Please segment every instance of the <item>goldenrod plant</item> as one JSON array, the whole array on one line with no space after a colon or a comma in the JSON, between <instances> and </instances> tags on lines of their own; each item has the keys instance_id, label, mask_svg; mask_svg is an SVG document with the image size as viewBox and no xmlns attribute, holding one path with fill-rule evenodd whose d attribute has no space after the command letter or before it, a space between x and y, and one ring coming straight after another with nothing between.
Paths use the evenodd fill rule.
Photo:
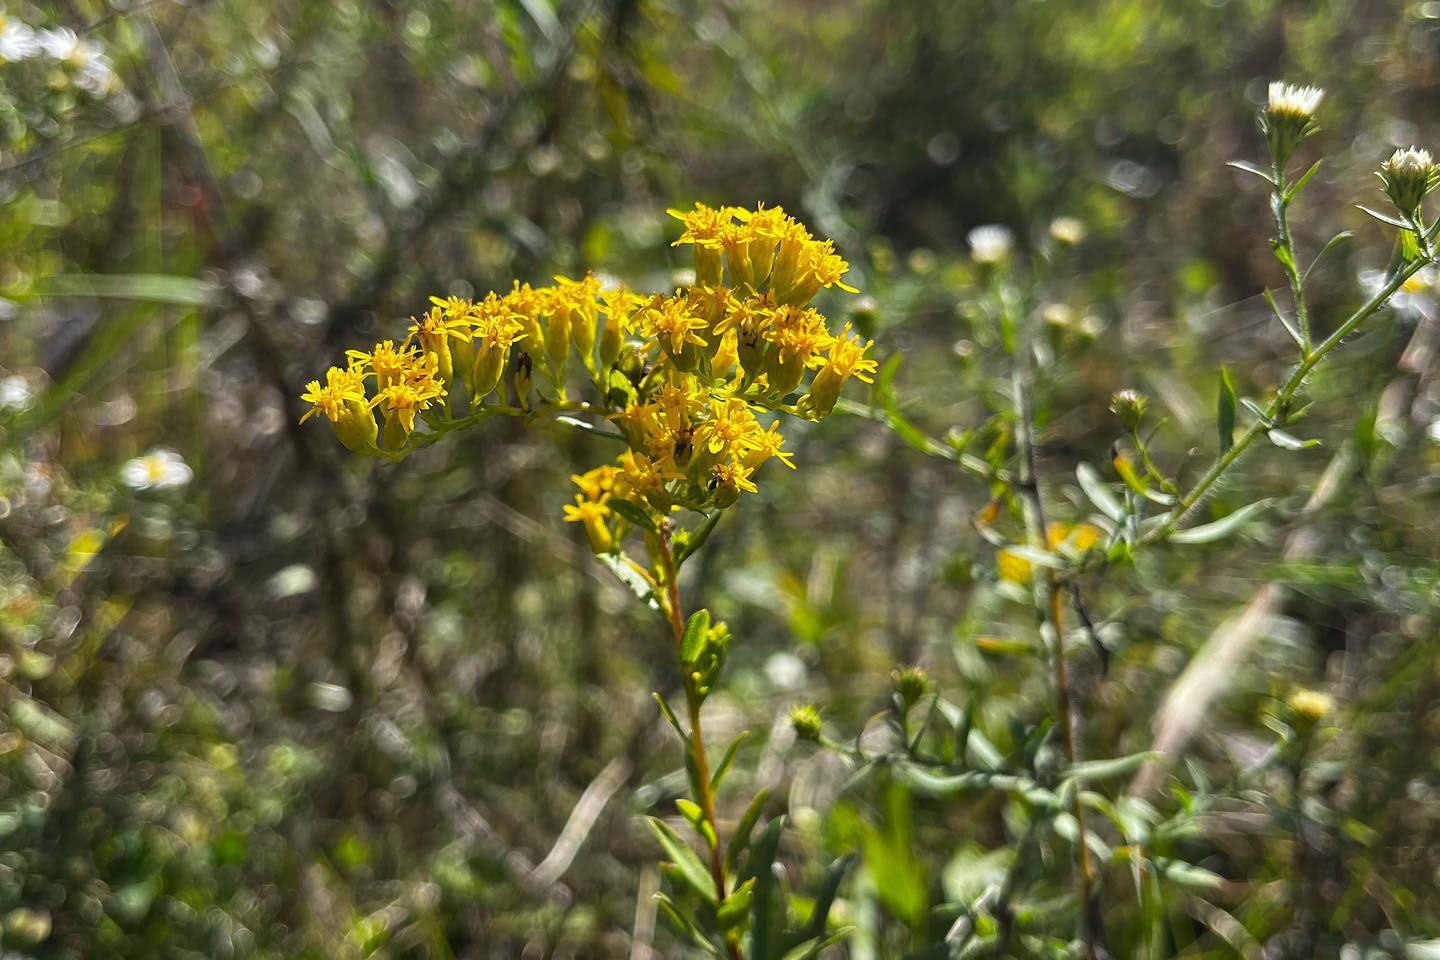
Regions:
<instances>
[{"instance_id":1,"label":"goldenrod plant","mask_svg":"<svg viewBox=\"0 0 1440 960\"><path fill-rule=\"evenodd\" d=\"M826 930L828 907L843 874L843 861L829 871L823 899L804 917L788 917L772 873L783 817L756 833L767 795L758 792L730 836L722 836L715 799L744 735L714 763L705 743L700 709L720 678L732 636L704 607L687 614L679 589L680 570L742 493L757 494L756 473L770 461L796 467L780 428L781 415L821 421L832 413L848 380L870 381L876 363L866 356L872 344L845 327L837 331L811 302L824 289L858 292L843 281L849 264L780 207L696 207L688 211L669 211L685 228L676 242L693 248L694 284L667 294L641 295L622 288L605 289L594 275L537 288L517 282L511 291L482 298L432 297L430 309L412 321L403 341L383 340L310 382L302 398L348 449L390 461L493 416L561 417L573 426L612 438L626 448L614 461L573 477L576 501L564 507L565 521L581 523L592 551L668 623L686 700L685 722L658 692L659 709L686 743L686 769L693 798L677 800L678 811L699 838L703 859L661 818L649 821L668 858L673 891L661 897L665 913L698 947L725 956L763 958L814 954L841 935ZM632 542L643 544L644 563L628 552Z\"/></svg>"}]
</instances>

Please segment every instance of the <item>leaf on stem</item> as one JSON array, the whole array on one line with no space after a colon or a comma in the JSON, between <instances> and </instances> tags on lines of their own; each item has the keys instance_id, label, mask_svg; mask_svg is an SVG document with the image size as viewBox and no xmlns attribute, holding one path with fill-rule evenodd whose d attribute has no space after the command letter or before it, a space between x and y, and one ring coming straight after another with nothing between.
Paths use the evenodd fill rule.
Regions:
<instances>
[{"instance_id":1,"label":"leaf on stem","mask_svg":"<svg viewBox=\"0 0 1440 960\"><path fill-rule=\"evenodd\" d=\"M1321 441L1317 439L1302 440L1286 432L1276 429L1267 430L1267 437L1277 446L1283 449L1292 450L1310 449L1321 445Z\"/></svg>"},{"instance_id":2,"label":"leaf on stem","mask_svg":"<svg viewBox=\"0 0 1440 960\"><path fill-rule=\"evenodd\" d=\"M1227 166L1249 173L1256 176L1275 187L1276 183L1272 175L1257 165L1247 161L1241 160L1233 160L1227 162Z\"/></svg>"},{"instance_id":3,"label":"leaf on stem","mask_svg":"<svg viewBox=\"0 0 1440 960\"><path fill-rule=\"evenodd\" d=\"M1282 312L1268 286L1264 291L1264 297L1272 312L1292 339L1303 351L1305 347L1304 339L1300 331Z\"/></svg>"},{"instance_id":4,"label":"leaf on stem","mask_svg":"<svg viewBox=\"0 0 1440 960\"><path fill-rule=\"evenodd\" d=\"M681 647L681 659L687 668L695 664L704 649L708 632L710 628L710 615L707 609L702 608L691 615L684 631Z\"/></svg>"},{"instance_id":5,"label":"leaf on stem","mask_svg":"<svg viewBox=\"0 0 1440 960\"><path fill-rule=\"evenodd\" d=\"M1315 161L1307 171L1292 185L1287 189L1284 195L1284 199L1287 204L1293 200L1315 175L1320 168L1323 162L1323 158Z\"/></svg>"},{"instance_id":6,"label":"leaf on stem","mask_svg":"<svg viewBox=\"0 0 1440 960\"><path fill-rule=\"evenodd\" d=\"M713 879L695 852L663 821L654 817L646 817L647 823L671 861L676 866L678 875L693 891L713 905L717 899Z\"/></svg>"},{"instance_id":7,"label":"leaf on stem","mask_svg":"<svg viewBox=\"0 0 1440 960\"><path fill-rule=\"evenodd\" d=\"M1076 466L1076 476L1081 489L1094 505L1098 509L1113 521L1119 523L1125 514L1121 503L1110 491L1098 471L1088 463L1082 462Z\"/></svg>"},{"instance_id":8,"label":"leaf on stem","mask_svg":"<svg viewBox=\"0 0 1440 960\"><path fill-rule=\"evenodd\" d=\"M750 730L744 730L732 741L711 777L710 787L712 791L717 789L732 763L740 746L750 735Z\"/></svg>"},{"instance_id":9,"label":"leaf on stem","mask_svg":"<svg viewBox=\"0 0 1440 960\"><path fill-rule=\"evenodd\" d=\"M1366 206L1357 204L1356 208L1379 222L1396 227L1407 232L1411 231L1411 225L1405 221L1395 216L1374 209Z\"/></svg>"},{"instance_id":10,"label":"leaf on stem","mask_svg":"<svg viewBox=\"0 0 1440 960\"><path fill-rule=\"evenodd\" d=\"M1227 370L1222 366L1219 378L1219 390L1217 410L1217 426L1219 438L1219 450L1222 455L1226 453L1233 447L1236 410L1236 395Z\"/></svg>"},{"instance_id":11,"label":"leaf on stem","mask_svg":"<svg viewBox=\"0 0 1440 960\"><path fill-rule=\"evenodd\" d=\"M647 531L654 533L659 532L652 518L641 508L632 502L627 500L613 498L608 501L608 505L625 519Z\"/></svg>"},{"instance_id":12,"label":"leaf on stem","mask_svg":"<svg viewBox=\"0 0 1440 960\"><path fill-rule=\"evenodd\" d=\"M1307 282L1312 272L1326 254L1341 243L1353 236L1353 231L1346 230L1338 233L1329 240L1316 255L1301 277L1302 285Z\"/></svg>"},{"instance_id":13,"label":"leaf on stem","mask_svg":"<svg viewBox=\"0 0 1440 960\"><path fill-rule=\"evenodd\" d=\"M1194 544L1208 543L1220 540L1236 531L1261 510L1268 506L1272 501L1266 499L1249 504L1216 521L1187 529L1172 532L1168 538L1171 542Z\"/></svg>"}]
</instances>

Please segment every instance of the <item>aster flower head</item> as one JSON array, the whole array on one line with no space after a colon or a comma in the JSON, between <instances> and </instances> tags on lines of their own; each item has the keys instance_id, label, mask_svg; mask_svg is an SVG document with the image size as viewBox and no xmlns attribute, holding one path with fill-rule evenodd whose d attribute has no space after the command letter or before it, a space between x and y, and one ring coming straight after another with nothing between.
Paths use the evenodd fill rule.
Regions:
<instances>
[{"instance_id":1,"label":"aster flower head","mask_svg":"<svg viewBox=\"0 0 1440 960\"><path fill-rule=\"evenodd\" d=\"M126 462L120 469L120 480L131 488L139 490L153 489L157 490L177 488L186 485L193 478L193 473L180 454L173 450L165 448L157 448L144 455Z\"/></svg>"},{"instance_id":2,"label":"aster flower head","mask_svg":"<svg viewBox=\"0 0 1440 960\"><path fill-rule=\"evenodd\" d=\"M1314 120L1315 114L1326 93L1320 87L1295 85L1280 81L1274 81L1269 85L1267 104L1259 113L1260 129L1266 134L1274 161L1281 166L1287 163L1299 143L1310 136L1318 129Z\"/></svg>"},{"instance_id":3,"label":"aster flower head","mask_svg":"<svg viewBox=\"0 0 1440 960\"><path fill-rule=\"evenodd\" d=\"M1408 216L1416 211L1425 197L1440 183L1440 168L1435 164L1429 151L1414 146L1403 149L1397 149L1390 158L1382 163L1377 174L1386 193L1398 209Z\"/></svg>"},{"instance_id":4,"label":"aster flower head","mask_svg":"<svg viewBox=\"0 0 1440 960\"><path fill-rule=\"evenodd\" d=\"M1013 234L1007 227L991 224L973 228L967 235L967 242L971 249L972 258L979 264L988 265L996 265L1008 260L1013 248Z\"/></svg>"}]
</instances>

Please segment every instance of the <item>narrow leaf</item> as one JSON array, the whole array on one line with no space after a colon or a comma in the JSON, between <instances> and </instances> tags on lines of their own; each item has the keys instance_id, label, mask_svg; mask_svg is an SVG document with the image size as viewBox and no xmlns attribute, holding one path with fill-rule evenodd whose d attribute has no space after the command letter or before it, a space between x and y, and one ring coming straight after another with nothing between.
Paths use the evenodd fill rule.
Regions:
<instances>
[{"instance_id":1,"label":"narrow leaf","mask_svg":"<svg viewBox=\"0 0 1440 960\"><path fill-rule=\"evenodd\" d=\"M597 560L610 569L615 576L649 607L657 612L661 610L659 600L651 583L636 567L634 563L625 553L621 553L597 555Z\"/></svg>"},{"instance_id":2,"label":"narrow leaf","mask_svg":"<svg viewBox=\"0 0 1440 960\"><path fill-rule=\"evenodd\" d=\"M731 743L720 762L716 767L711 779L711 790L713 791L717 789L731 765L741 744L749 737L751 731L745 730L740 733Z\"/></svg>"},{"instance_id":3,"label":"narrow leaf","mask_svg":"<svg viewBox=\"0 0 1440 960\"><path fill-rule=\"evenodd\" d=\"M658 532L654 521L642 508L627 500L613 498L608 501L608 505L628 521L650 532Z\"/></svg>"},{"instance_id":4,"label":"narrow leaf","mask_svg":"<svg viewBox=\"0 0 1440 960\"><path fill-rule=\"evenodd\" d=\"M1228 452L1234 444L1233 436L1236 412L1236 395L1227 370L1221 367L1217 411L1217 427L1221 454Z\"/></svg>"},{"instance_id":5,"label":"narrow leaf","mask_svg":"<svg viewBox=\"0 0 1440 960\"><path fill-rule=\"evenodd\" d=\"M1322 442L1317 439L1301 440L1286 432L1277 429L1267 430L1267 436L1275 445L1284 449L1293 450L1307 449L1320 446Z\"/></svg>"},{"instance_id":6,"label":"narrow leaf","mask_svg":"<svg viewBox=\"0 0 1440 960\"><path fill-rule=\"evenodd\" d=\"M710 626L710 615L707 609L702 608L691 615L684 631L681 648L681 660L687 667L695 663L703 651Z\"/></svg>"},{"instance_id":7,"label":"narrow leaf","mask_svg":"<svg viewBox=\"0 0 1440 960\"><path fill-rule=\"evenodd\" d=\"M1399 228L1407 232L1411 231L1411 225L1395 216L1374 209L1363 205L1355 205L1358 209L1380 222Z\"/></svg>"},{"instance_id":8,"label":"narrow leaf","mask_svg":"<svg viewBox=\"0 0 1440 960\"><path fill-rule=\"evenodd\" d=\"M675 730L682 740L688 742L688 736L682 728L677 717L671 708L668 703L660 693L654 692L652 695L659 706L663 715Z\"/></svg>"},{"instance_id":9,"label":"narrow leaf","mask_svg":"<svg viewBox=\"0 0 1440 960\"><path fill-rule=\"evenodd\" d=\"M1082 783L1129 775L1150 759L1158 755L1153 751L1143 751L1122 757L1078 763L1064 771L1062 775L1064 780Z\"/></svg>"},{"instance_id":10,"label":"narrow leaf","mask_svg":"<svg viewBox=\"0 0 1440 960\"><path fill-rule=\"evenodd\" d=\"M1214 542L1232 534L1256 514L1270 504L1271 500L1261 500L1247 505L1236 510L1220 520L1171 533L1168 539L1173 542L1195 544Z\"/></svg>"},{"instance_id":11,"label":"narrow leaf","mask_svg":"<svg viewBox=\"0 0 1440 960\"><path fill-rule=\"evenodd\" d=\"M197 307L207 304L215 292L214 285L190 277L156 274L64 274L53 277L43 284L39 291L42 296L66 296L123 299Z\"/></svg>"},{"instance_id":12,"label":"narrow leaf","mask_svg":"<svg viewBox=\"0 0 1440 960\"><path fill-rule=\"evenodd\" d=\"M1241 160L1233 160L1227 162L1227 166L1255 175L1271 185L1272 187L1276 186L1275 181L1270 173L1257 165L1247 161Z\"/></svg>"},{"instance_id":13,"label":"narrow leaf","mask_svg":"<svg viewBox=\"0 0 1440 960\"><path fill-rule=\"evenodd\" d=\"M1264 297L1272 312L1295 343L1304 350L1304 340L1300 331L1288 317L1282 312L1268 286L1264 291Z\"/></svg>"},{"instance_id":14,"label":"narrow leaf","mask_svg":"<svg viewBox=\"0 0 1440 960\"><path fill-rule=\"evenodd\" d=\"M654 817L646 817L647 823L683 879L692 890L711 904L716 903L716 893L713 879L694 851L663 821Z\"/></svg>"},{"instance_id":15,"label":"narrow leaf","mask_svg":"<svg viewBox=\"0 0 1440 960\"><path fill-rule=\"evenodd\" d=\"M1096 508L1112 520L1119 523L1125 514L1121 503L1110 491L1097 470L1088 463L1083 462L1077 465L1076 472L1077 480L1082 490Z\"/></svg>"},{"instance_id":16,"label":"narrow leaf","mask_svg":"<svg viewBox=\"0 0 1440 960\"><path fill-rule=\"evenodd\" d=\"M1285 195L1285 199L1287 203L1294 199L1315 175L1322 165L1323 159L1314 162L1311 166L1294 184L1290 186Z\"/></svg>"},{"instance_id":17,"label":"narrow leaf","mask_svg":"<svg viewBox=\"0 0 1440 960\"><path fill-rule=\"evenodd\" d=\"M1353 236L1353 231L1346 230L1336 234L1321 248L1303 274L1301 279L1303 284L1307 282L1312 272L1320 262L1332 249Z\"/></svg>"},{"instance_id":18,"label":"narrow leaf","mask_svg":"<svg viewBox=\"0 0 1440 960\"><path fill-rule=\"evenodd\" d=\"M769 788L764 788L755 795L740 818L727 845L725 863L727 872L733 872L740 855L748 847L753 830L769 796Z\"/></svg>"}]
</instances>

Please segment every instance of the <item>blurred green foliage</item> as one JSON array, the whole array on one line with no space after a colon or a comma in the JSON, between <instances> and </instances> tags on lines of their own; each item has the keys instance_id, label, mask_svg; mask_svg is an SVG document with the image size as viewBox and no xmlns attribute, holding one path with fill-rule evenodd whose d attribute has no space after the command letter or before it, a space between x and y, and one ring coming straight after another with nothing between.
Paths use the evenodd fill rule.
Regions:
<instances>
[{"instance_id":1,"label":"blurred green foliage","mask_svg":"<svg viewBox=\"0 0 1440 960\"><path fill-rule=\"evenodd\" d=\"M836 308L894 357L895 408L932 438L954 431L978 456L1014 457L1007 347L964 239L977 224L1006 223L1016 234L1015 283L1037 324L1036 442L1052 520L1077 524L1093 513L1076 466L1108 467L1120 429L1106 405L1123 386L1149 394L1155 457L1191 480L1214 453L1217 369L1227 367L1238 396L1263 397L1288 377L1291 345L1257 293L1283 286L1257 181L1222 165L1262 151L1252 112L1277 76L1327 87L1321 134L1301 153L1328 158L1296 219L1302 248L1354 228L1312 283L1315 322L1330 330L1389 257L1389 236L1350 205L1379 202L1375 164L1440 121L1440 5L1262 0L948 0L936 3L635 0L74 0L5 3L0 26L0 912L6 955L60 957L646 957L683 955L687 943L655 913L658 850L641 814L673 820L685 773L650 694L678 689L664 633L557 520L572 471L597 459L591 437L497 423L388 467L347 458L324 429L298 426L300 386L337 349L368 342L437 293L470 294L602 267L641 289L666 289L686 264L663 210L695 201L781 203L838 243L865 295ZM1440 390L1435 292L1419 284L1314 375L1305 450L1257 449L1203 506L1213 518L1265 497L1275 506L1226 542L1152 554L1084 586L1091 631L1070 656L1087 757L1130 757L1172 737L1170 765L1100 775L1088 788L1099 869L1096 915L1113 957L1425 957L1440 951L1440 517ZM780 882L800 917L836 859L853 855L830 918L852 930L826 957L947 957L989 942L1020 956L1063 956L1080 909L1068 883L1074 829L1035 792L1057 790L1049 669L1035 619L976 527L993 490L870 418L836 416L790 440L801 466L716 529L683 588L731 626L730 669L705 714L715 744L753 727L719 801L727 830L757 788L770 788L766 819L788 812ZM855 772L852 754L795 740L786 713L816 702L828 736L871 755L915 748L940 766L1024 772L1035 790L975 789L913 759ZM897 708L891 671L922 664L935 693ZM1257 601L1264 612L1239 656L1225 627ZM1078 217L1086 238L1057 252L1049 224ZM1303 687L1334 701L1317 721L1291 699ZM1213 684L1200 717L1183 709L1196 676ZM67 35L23 47L16 23Z\"/></svg>"}]
</instances>

